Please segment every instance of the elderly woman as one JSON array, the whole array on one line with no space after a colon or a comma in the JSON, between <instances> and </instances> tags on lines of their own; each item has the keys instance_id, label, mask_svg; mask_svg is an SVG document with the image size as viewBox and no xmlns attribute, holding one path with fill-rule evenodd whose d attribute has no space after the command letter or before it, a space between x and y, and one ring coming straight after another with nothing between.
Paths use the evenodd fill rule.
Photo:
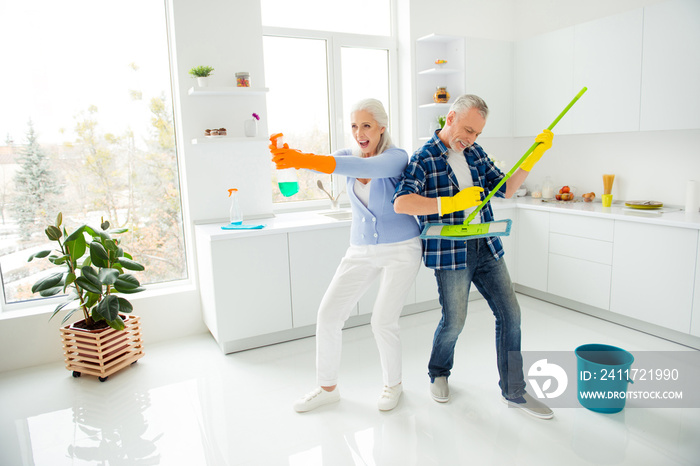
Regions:
<instances>
[{"instance_id":1,"label":"elderly woman","mask_svg":"<svg viewBox=\"0 0 700 466\"><path fill-rule=\"evenodd\" d=\"M406 294L414 282L421 260L421 246L418 223L413 216L395 213L392 203L395 187L409 159L405 151L392 145L388 130L388 118L382 103L375 99L365 99L356 104L351 111L352 134L357 144L356 149L342 149L329 156L302 153L288 148L278 149L274 140L280 135L273 135L270 148L277 168L301 168L347 176L347 189L353 213L350 244L323 298L318 312L316 332L316 347L317 387L293 404L296 412L305 412L339 400L338 373L341 358L342 328L358 301L375 280L379 279L379 289L371 319L371 325L380 356L384 386L378 402L378 408L384 411L394 409L402 393L401 348L398 322Z\"/></svg>"}]
</instances>

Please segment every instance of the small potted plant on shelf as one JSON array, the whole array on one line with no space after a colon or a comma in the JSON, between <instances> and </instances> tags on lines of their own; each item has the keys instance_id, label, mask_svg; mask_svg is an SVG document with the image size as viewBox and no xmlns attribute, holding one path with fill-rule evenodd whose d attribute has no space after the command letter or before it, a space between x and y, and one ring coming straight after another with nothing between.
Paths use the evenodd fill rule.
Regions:
<instances>
[{"instance_id":1,"label":"small potted plant on shelf","mask_svg":"<svg viewBox=\"0 0 700 466\"><path fill-rule=\"evenodd\" d=\"M44 250L31 255L28 260L43 258L64 269L37 280L31 291L47 298L61 293L67 294L66 300L55 308L51 318L63 310L67 312L62 322L63 326L76 311L81 311L83 319L61 329L66 365L76 378L83 373L99 376L100 381L105 381L109 375L135 362L143 356L143 350L139 317L129 316L133 308L131 302L116 294L133 294L144 290L137 279L127 271L143 271L144 267L136 261L120 247L120 241L112 236L126 232L127 228L110 230L110 222L102 221L99 230L84 224L69 234L62 226L62 214L58 213L55 225L49 225L45 230L47 237L59 245L55 250Z\"/></svg>"},{"instance_id":2,"label":"small potted plant on shelf","mask_svg":"<svg viewBox=\"0 0 700 466\"><path fill-rule=\"evenodd\" d=\"M197 82L198 86L203 87L207 87L208 83L208 78L214 70L214 68L210 66L197 66L189 69L189 74L197 78Z\"/></svg>"}]
</instances>

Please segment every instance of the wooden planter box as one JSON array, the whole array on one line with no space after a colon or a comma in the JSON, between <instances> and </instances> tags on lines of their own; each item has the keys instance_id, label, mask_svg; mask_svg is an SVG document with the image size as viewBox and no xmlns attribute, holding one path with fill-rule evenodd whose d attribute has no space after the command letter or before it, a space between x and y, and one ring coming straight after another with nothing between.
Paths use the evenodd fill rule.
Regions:
<instances>
[{"instance_id":1,"label":"wooden planter box","mask_svg":"<svg viewBox=\"0 0 700 466\"><path fill-rule=\"evenodd\" d=\"M119 331L109 327L98 330L89 330L65 326L60 329L63 343L66 368L73 372L73 377L79 377L82 373L97 376L102 383L108 376L134 363L144 355L141 333L140 317L134 316L122 316L125 321L125 330Z\"/></svg>"}]
</instances>

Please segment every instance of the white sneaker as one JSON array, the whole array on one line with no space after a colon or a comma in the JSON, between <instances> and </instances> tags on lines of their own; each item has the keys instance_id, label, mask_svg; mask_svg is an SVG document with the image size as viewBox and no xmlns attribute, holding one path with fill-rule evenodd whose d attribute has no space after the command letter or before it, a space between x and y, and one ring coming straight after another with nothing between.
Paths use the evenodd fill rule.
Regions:
<instances>
[{"instance_id":1,"label":"white sneaker","mask_svg":"<svg viewBox=\"0 0 700 466\"><path fill-rule=\"evenodd\" d=\"M378 409L381 411L388 411L394 409L397 405L399 400L402 393L402 384L400 383L392 387L384 386L382 393L378 401Z\"/></svg>"},{"instance_id":2,"label":"white sneaker","mask_svg":"<svg viewBox=\"0 0 700 466\"><path fill-rule=\"evenodd\" d=\"M310 411L324 405L339 401L340 399L339 389L337 387L332 391L327 391L317 386L315 389L296 401L293 406L296 412L305 412Z\"/></svg>"}]
</instances>

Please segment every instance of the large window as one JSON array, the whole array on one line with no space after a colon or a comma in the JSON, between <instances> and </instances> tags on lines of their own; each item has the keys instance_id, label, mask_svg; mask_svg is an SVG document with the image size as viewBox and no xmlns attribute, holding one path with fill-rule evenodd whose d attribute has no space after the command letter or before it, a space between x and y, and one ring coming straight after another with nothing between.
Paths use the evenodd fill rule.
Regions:
<instances>
[{"instance_id":1,"label":"large window","mask_svg":"<svg viewBox=\"0 0 700 466\"><path fill-rule=\"evenodd\" d=\"M50 264L47 260L27 262L30 253L54 247L43 232L47 224L53 224L59 211L63 212L64 224L69 231L85 223L98 226L102 217L116 227L127 227L130 232L120 235L125 249L147 268L137 277L144 285L186 278L187 274L173 120L165 7L163 0L124 0L119 2L28 0L1 2L0 15L5 20L0 31L0 60L3 64L0 85L0 267L5 305L36 298L29 289Z\"/></svg>"},{"instance_id":2,"label":"large window","mask_svg":"<svg viewBox=\"0 0 700 466\"><path fill-rule=\"evenodd\" d=\"M396 105L393 69L395 42L391 35L390 0L375 0L370 3L372 14L353 19L354 13L346 10L360 10L360 4L355 4L349 9L336 3L317 0L304 0L300 2L286 2L279 0L262 0L264 61L267 87L268 125L271 132L283 132L290 147L307 152L326 154L342 148L352 148L356 145L350 133L350 110L355 102L365 98L377 98L383 103L390 117L390 126L397 127L391 116L397 114ZM277 181L273 178L273 202L291 202L328 198L318 187L316 182L321 181L326 189L336 195L344 189L344 183L337 177L299 170L300 193L285 199L275 187ZM392 134L394 139L398 139L398 134Z\"/></svg>"}]
</instances>

